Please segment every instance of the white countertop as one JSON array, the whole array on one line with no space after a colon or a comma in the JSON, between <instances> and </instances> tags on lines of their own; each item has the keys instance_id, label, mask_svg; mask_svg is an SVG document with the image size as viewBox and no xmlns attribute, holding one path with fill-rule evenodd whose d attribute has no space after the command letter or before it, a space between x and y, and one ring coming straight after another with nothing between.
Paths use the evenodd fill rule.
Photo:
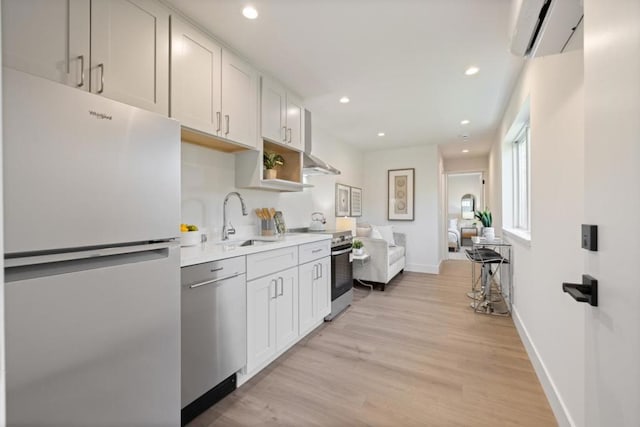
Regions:
<instances>
[{"instance_id":1,"label":"white countertop","mask_svg":"<svg viewBox=\"0 0 640 427\"><path fill-rule=\"evenodd\" d=\"M328 234L304 233L291 233L282 237L250 236L246 238L234 238L230 240L222 242L210 242L181 248L181 267L229 258L251 254L264 251L320 241L323 240L329 240L333 237ZM256 240L265 241L255 245L242 247L238 245L247 240Z\"/></svg>"}]
</instances>

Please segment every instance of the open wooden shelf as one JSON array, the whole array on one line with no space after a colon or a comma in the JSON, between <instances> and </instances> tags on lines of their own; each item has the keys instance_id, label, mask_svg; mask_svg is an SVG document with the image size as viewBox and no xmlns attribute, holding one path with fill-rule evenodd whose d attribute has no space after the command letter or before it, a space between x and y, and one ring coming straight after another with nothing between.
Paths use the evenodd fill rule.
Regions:
<instances>
[{"instance_id":1,"label":"open wooden shelf","mask_svg":"<svg viewBox=\"0 0 640 427\"><path fill-rule=\"evenodd\" d=\"M263 143L264 145L264 151L276 152L284 158L284 166L276 168L277 172L277 180L269 180L265 179L263 171L263 181L288 181L299 185L302 184L302 162L301 153L298 151L292 150L280 145L265 140Z\"/></svg>"}]
</instances>

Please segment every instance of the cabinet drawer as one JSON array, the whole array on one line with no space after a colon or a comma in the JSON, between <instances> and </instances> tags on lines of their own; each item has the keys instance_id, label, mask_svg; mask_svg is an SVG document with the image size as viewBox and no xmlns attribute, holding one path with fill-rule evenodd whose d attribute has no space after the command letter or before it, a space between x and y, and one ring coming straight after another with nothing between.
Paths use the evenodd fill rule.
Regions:
<instances>
[{"instance_id":1,"label":"cabinet drawer","mask_svg":"<svg viewBox=\"0 0 640 427\"><path fill-rule=\"evenodd\" d=\"M216 279L234 275L244 273L246 269L246 261L244 256L215 261L184 267L181 270L181 283L184 285L189 285L207 280Z\"/></svg>"},{"instance_id":2,"label":"cabinet drawer","mask_svg":"<svg viewBox=\"0 0 640 427\"><path fill-rule=\"evenodd\" d=\"M247 257L247 280L251 280L262 276L293 267L298 265L298 246L294 246L285 248L267 251L249 255Z\"/></svg>"},{"instance_id":3,"label":"cabinet drawer","mask_svg":"<svg viewBox=\"0 0 640 427\"><path fill-rule=\"evenodd\" d=\"M299 263L302 264L321 258L328 256L330 256L330 239L321 241L305 244L299 246Z\"/></svg>"}]
</instances>

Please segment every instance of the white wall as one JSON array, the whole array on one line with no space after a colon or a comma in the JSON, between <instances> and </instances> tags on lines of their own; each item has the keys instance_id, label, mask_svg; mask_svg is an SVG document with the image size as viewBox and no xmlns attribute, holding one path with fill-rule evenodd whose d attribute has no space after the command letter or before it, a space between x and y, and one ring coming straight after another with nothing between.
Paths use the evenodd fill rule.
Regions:
<instances>
[{"instance_id":1,"label":"white wall","mask_svg":"<svg viewBox=\"0 0 640 427\"><path fill-rule=\"evenodd\" d=\"M561 425L584 426L584 308L561 291L562 281L579 280L582 272L582 255L580 247L580 225L582 221L584 193L583 179L584 130L583 51L575 51L568 53L530 60L521 75L502 120L498 141L492 150L489 160L492 182L496 184L491 189L490 199L496 213L501 212L496 208L501 197L506 204L510 195L501 194L501 159L509 149L508 143L502 140L526 99L530 98L531 154L531 244L512 238L513 249L514 320L558 420ZM496 227L502 223L500 216L496 214ZM503 179L510 179L510 174L505 173Z\"/></svg>"},{"instance_id":2,"label":"white wall","mask_svg":"<svg viewBox=\"0 0 640 427\"><path fill-rule=\"evenodd\" d=\"M407 253L406 270L419 272L438 273L441 260L442 233L438 231L441 220L439 186L440 182L439 155L437 145L428 146L401 148L368 152L364 154L364 208L362 221L376 225L391 224L395 230L407 234ZM387 172L391 169L415 168L415 221L387 221L387 205L388 193Z\"/></svg>"},{"instance_id":3,"label":"white wall","mask_svg":"<svg viewBox=\"0 0 640 427\"><path fill-rule=\"evenodd\" d=\"M242 217L240 204L236 198L229 200L229 219L240 235L246 235L258 232L258 221L253 209L261 207L273 207L283 212L286 223L289 228L309 225L312 212L317 211L323 212L327 218L327 228L335 227L334 191L336 182L362 187L362 155L357 149L342 143L314 128L314 154L341 170L342 174L337 176L319 176L309 177L309 183L315 186L296 193L283 193L250 189L240 189L235 187L235 161L234 154L225 153L186 143L182 143L182 222L193 224L207 228L213 239L220 239L222 224L222 208L225 195L231 191L238 191L243 197L250 212L246 217Z\"/></svg>"},{"instance_id":4,"label":"white wall","mask_svg":"<svg viewBox=\"0 0 640 427\"><path fill-rule=\"evenodd\" d=\"M444 160L444 170L447 172L460 172L483 171L487 171L489 166L489 160L487 155L483 156L464 157L454 158L449 158Z\"/></svg>"}]
</instances>

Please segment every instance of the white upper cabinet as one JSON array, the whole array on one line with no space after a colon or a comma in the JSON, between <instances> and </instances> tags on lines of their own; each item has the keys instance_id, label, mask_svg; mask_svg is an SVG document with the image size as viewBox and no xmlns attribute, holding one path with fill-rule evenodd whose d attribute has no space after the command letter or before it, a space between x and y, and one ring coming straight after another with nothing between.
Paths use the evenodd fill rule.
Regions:
<instances>
[{"instance_id":1,"label":"white upper cabinet","mask_svg":"<svg viewBox=\"0 0 640 427\"><path fill-rule=\"evenodd\" d=\"M286 105L286 92L284 88L274 81L263 76L261 80L261 127L262 137L273 142L284 143L286 136L286 117L285 113Z\"/></svg>"},{"instance_id":2,"label":"white upper cabinet","mask_svg":"<svg viewBox=\"0 0 640 427\"><path fill-rule=\"evenodd\" d=\"M286 143L292 148L300 150L304 150L303 125L304 113L302 103L299 99L290 93L287 93L286 111L287 137Z\"/></svg>"},{"instance_id":3,"label":"white upper cabinet","mask_svg":"<svg viewBox=\"0 0 640 427\"><path fill-rule=\"evenodd\" d=\"M257 72L250 65L228 51L223 49L222 56L222 104L224 137L230 140L242 143L253 147L257 146L258 139L257 135L258 95L258 79Z\"/></svg>"},{"instance_id":4,"label":"white upper cabinet","mask_svg":"<svg viewBox=\"0 0 640 427\"><path fill-rule=\"evenodd\" d=\"M170 115L180 121L180 125L215 135L220 135L222 128L221 93L221 61L222 49L207 36L174 16L171 16L171 106Z\"/></svg>"},{"instance_id":5,"label":"white upper cabinet","mask_svg":"<svg viewBox=\"0 0 640 427\"><path fill-rule=\"evenodd\" d=\"M157 1L143 0L44 0L2 0L3 62L10 67L98 94L134 106L164 114L168 114L168 60L169 56L168 27L168 11Z\"/></svg>"},{"instance_id":6,"label":"white upper cabinet","mask_svg":"<svg viewBox=\"0 0 640 427\"><path fill-rule=\"evenodd\" d=\"M258 86L257 73L250 65L217 44L207 35L172 15L171 22L171 116L180 121L183 126L248 146L256 147L258 141L257 134L257 112Z\"/></svg>"},{"instance_id":7,"label":"white upper cabinet","mask_svg":"<svg viewBox=\"0 0 640 427\"><path fill-rule=\"evenodd\" d=\"M151 111L168 115L168 103L169 13L159 2L150 0L92 0L91 5L91 91L116 100Z\"/></svg>"},{"instance_id":8,"label":"white upper cabinet","mask_svg":"<svg viewBox=\"0 0 640 427\"><path fill-rule=\"evenodd\" d=\"M51 80L86 90L89 90L89 57L90 7L89 0L2 0L2 41L3 65Z\"/></svg>"},{"instance_id":9,"label":"white upper cabinet","mask_svg":"<svg viewBox=\"0 0 640 427\"><path fill-rule=\"evenodd\" d=\"M302 151L304 147L303 138L304 131L303 120L303 111L302 102L294 95L278 83L268 78L263 76L261 82L261 134L264 139L281 144L299 151Z\"/></svg>"}]
</instances>

